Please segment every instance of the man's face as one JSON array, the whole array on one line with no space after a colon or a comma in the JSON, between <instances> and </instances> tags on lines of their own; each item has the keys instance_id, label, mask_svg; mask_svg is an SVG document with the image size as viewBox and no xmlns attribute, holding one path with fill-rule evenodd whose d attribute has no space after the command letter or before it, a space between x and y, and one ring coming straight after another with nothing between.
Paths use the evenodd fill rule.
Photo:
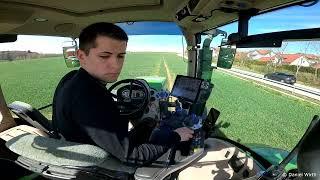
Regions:
<instances>
[{"instance_id":1,"label":"man's face","mask_svg":"<svg viewBox=\"0 0 320 180\"><path fill-rule=\"evenodd\" d=\"M78 49L77 55L81 65L89 74L98 79L107 83L116 81L121 71L123 64L126 52L127 42L110 38L105 36L97 36L95 43L96 46L93 48L91 48L87 56L84 51Z\"/></svg>"}]
</instances>

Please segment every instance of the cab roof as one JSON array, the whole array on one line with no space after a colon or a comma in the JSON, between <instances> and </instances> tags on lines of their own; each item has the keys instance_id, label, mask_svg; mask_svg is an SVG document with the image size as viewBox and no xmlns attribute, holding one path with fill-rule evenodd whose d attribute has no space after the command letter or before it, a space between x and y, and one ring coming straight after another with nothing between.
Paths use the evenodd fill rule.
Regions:
<instances>
[{"instance_id":1,"label":"cab roof","mask_svg":"<svg viewBox=\"0 0 320 180\"><path fill-rule=\"evenodd\" d=\"M256 0L89 0L57 0L53 1L33 0L0 0L0 34L14 34L43 35L73 37L77 37L81 29L90 24L97 22L110 22L114 23L125 22L129 22L128 24L139 21L154 21L175 22L180 28L193 33L200 32L229 23L233 21L237 20L239 11L244 11L250 9L257 9L258 13L262 13L268 11L301 2L303 0L270 0L266 1ZM207 18L201 22L196 22L195 19Z\"/></svg>"}]
</instances>

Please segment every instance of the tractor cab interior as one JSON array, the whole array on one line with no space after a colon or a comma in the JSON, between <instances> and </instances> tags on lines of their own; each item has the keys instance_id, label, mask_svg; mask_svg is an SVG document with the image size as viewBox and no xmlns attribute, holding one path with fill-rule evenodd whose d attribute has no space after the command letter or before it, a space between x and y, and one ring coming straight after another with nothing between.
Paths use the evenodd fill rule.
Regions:
<instances>
[{"instance_id":1,"label":"tractor cab interior","mask_svg":"<svg viewBox=\"0 0 320 180\"><path fill-rule=\"evenodd\" d=\"M187 144L181 147L173 147L166 153L150 165L143 167L134 167L126 165L111 156L100 148L92 145L75 143L53 138L51 128L42 123L43 119L32 116L34 112L31 107L24 103L14 103L9 105L10 109L21 118L31 125L42 130L42 134L28 131L23 128L27 125L22 125L23 133L17 133L9 139L7 139L6 145L9 150L18 156L15 160L17 164L33 172L39 173L44 177L58 179L86 178L95 179L103 179L107 178L116 179L160 179L177 176L181 170L204 155L204 146L212 150L213 154L210 154L210 158L217 158L226 157L232 165L230 171L235 168L238 178L248 177L253 176L264 167L253 159L248 157L239 149L231 143L226 142L220 139L215 139L205 140L205 134L199 129L206 129L207 133L215 130L209 125L214 125L217 117L214 110L209 110L210 117L203 116L204 109L201 109L212 89L213 85L202 79L186 76L178 75L175 81L172 91L168 92L162 90L158 92L153 88L154 93L150 92L152 88L146 82L142 83L138 80L131 81L126 80L117 82L114 87L121 86L117 91L121 91L116 98L119 102L118 106L123 106L123 99L130 98L143 102L147 100L148 104L158 101L160 113L151 115L145 109L140 113L140 118L146 116L150 119L150 116L155 117L159 116L161 126L169 126L173 128L187 126L195 130L197 133L193 139ZM135 108L133 112L125 111L121 114L129 118L132 114L136 120L137 116ZM176 100L174 102L170 102L169 94ZM130 86L120 84L126 84L130 81ZM147 96L155 97L153 101L149 100L153 98ZM237 165L237 162L241 162L241 166ZM136 88L130 88L135 84ZM131 92L123 93L131 89ZM4 134L10 134L5 131ZM223 163L226 161L219 160ZM126 104L128 106L135 106Z\"/></svg>"},{"instance_id":2,"label":"tractor cab interior","mask_svg":"<svg viewBox=\"0 0 320 180\"><path fill-rule=\"evenodd\" d=\"M242 144L231 139L219 137L214 135L217 130L216 122L220 113L216 108L206 108L207 102L215 87L211 78L215 68L231 69L236 53L236 48L269 47L278 47L286 40L320 39L320 28L294 30L254 35L249 35L249 21L251 17L291 6L312 6L318 0L273 0L267 1L245 0L187 0L179 1L161 0L111 1L114 3L106 3L99 0L92 0L89 5L86 1L44 2L36 0L20 1L0 1L4 8L0 8L0 14L5 14L0 22L0 42L14 42L19 34L72 37L71 43L63 47L63 59L67 67L74 68L79 67L79 61L74 54L78 48L77 38L81 29L92 23L104 21L115 23L125 30L128 34L137 35L147 34L184 35L187 47L186 59L187 68L186 75L176 74L171 91L164 87L165 80L160 78L140 77L120 80L109 87L122 117L130 119L134 127L144 123L149 123L160 128L190 127L195 133L191 140L184 144L171 147L166 153L147 166L131 166L121 162L99 147L92 145L66 141L61 135L55 132L50 120L38 110L52 106L50 104L41 108L36 108L27 103L18 101L7 104L0 87L0 167L5 170L11 167L18 169L18 173L7 175L16 179L22 177L58 179L134 179L138 180L187 179L289 179L284 168L294 156L299 157L296 172L312 171L320 174L319 143L316 139L320 128L318 115L314 117L304 135L291 152L279 164L275 165L259 154ZM221 35L224 37L219 47L217 67L212 66L213 50L210 45L214 38ZM230 34L217 28L237 21L237 33ZM77 70L68 72L65 81L72 77Z\"/></svg>"}]
</instances>

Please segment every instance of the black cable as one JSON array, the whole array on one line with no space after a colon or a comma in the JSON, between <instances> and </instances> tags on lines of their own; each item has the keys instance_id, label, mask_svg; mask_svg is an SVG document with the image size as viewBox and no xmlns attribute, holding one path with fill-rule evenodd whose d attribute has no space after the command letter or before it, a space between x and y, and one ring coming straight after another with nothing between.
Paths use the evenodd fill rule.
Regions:
<instances>
[{"instance_id":1,"label":"black cable","mask_svg":"<svg viewBox=\"0 0 320 180\"><path fill-rule=\"evenodd\" d=\"M39 111L47 108L53 105L51 104L44 106L37 109Z\"/></svg>"},{"instance_id":2,"label":"black cable","mask_svg":"<svg viewBox=\"0 0 320 180\"><path fill-rule=\"evenodd\" d=\"M201 16L207 19L211 18L213 14L214 11L221 10L219 7L218 9L214 9L210 11L210 15L208 16L201 15L201 14L198 16L196 17L201 17Z\"/></svg>"},{"instance_id":3,"label":"black cable","mask_svg":"<svg viewBox=\"0 0 320 180\"><path fill-rule=\"evenodd\" d=\"M208 16L208 18L212 17L213 14L212 14L214 11L221 10L219 7L218 9L214 9L210 11L210 16Z\"/></svg>"}]
</instances>

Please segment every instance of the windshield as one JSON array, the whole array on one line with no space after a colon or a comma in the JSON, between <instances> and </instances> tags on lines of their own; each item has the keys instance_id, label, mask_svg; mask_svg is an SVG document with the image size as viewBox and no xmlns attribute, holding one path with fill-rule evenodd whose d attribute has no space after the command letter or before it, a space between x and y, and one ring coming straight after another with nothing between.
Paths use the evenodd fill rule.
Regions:
<instances>
[{"instance_id":1,"label":"windshield","mask_svg":"<svg viewBox=\"0 0 320 180\"><path fill-rule=\"evenodd\" d=\"M61 78L68 72L78 68L67 68L62 53L62 47L69 43L71 38L40 36L31 36L21 35L16 42L10 43L0 43L0 83L8 104L14 101L21 101L29 104L36 108L40 108L52 103L53 95L56 87ZM133 78L145 78L148 76L157 79L165 78L164 87L170 89L177 74L186 74L187 64L183 58L186 57L185 47L185 41L180 29L175 23L161 22L137 22L135 23L118 23L129 35L126 57L122 71L118 80ZM41 110L47 118L51 120L52 112L51 107ZM159 35L149 35L151 34L161 34Z\"/></svg>"},{"instance_id":2,"label":"windshield","mask_svg":"<svg viewBox=\"0 0 320 180\"><path fill-rule=\"evenodd\" d=\"M284 42L280 48L238 48L233 65L231 70L217 70L212 78L215 85L215 89L209 101L209 106L213 106L222 111L218 123L222 124L220 130L219 136L227 137L246 145L265 157L270 156L269 160L277 164L286 156L279 153L271 153L270 149L263 149L266 147L291 151L302 136L309 124L313 116L320 112L319 96L306 96L302 93L297 93L297 89L304 88L319 94L320 84L320 77L318 70L320 63L320 41L304 41L290 41ZM320 25L317 20L320 16L319 3L314 6L308 7L296 6L281 10L260 15L252 18L249 22L249 35L279 31L308 28L318 28ZM213 65L216 65L221 37L216 37L211 45L214 51L213 61ZM218 28L225 31L229 34L237 32L237 22ZM202 39L207 38L204 35Z\"/></svg>"}]
</instances>

